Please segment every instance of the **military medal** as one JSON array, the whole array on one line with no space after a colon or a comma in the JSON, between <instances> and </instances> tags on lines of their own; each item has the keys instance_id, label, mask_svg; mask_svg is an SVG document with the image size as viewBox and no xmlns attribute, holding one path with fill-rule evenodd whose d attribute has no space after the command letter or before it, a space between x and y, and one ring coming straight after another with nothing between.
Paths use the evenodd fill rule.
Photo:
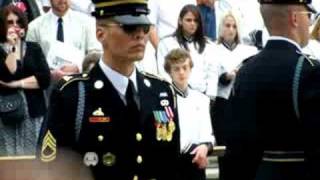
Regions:
<instances>
[{"instance_id":1,"label":"military medal","mask_svg":"<svg viewBox=\"0 0 320 180\"><path fill-rule=\"evenodd\" d=\"M97 153L93 152L86 152L86 154L84 156L83 161L85 165L89 167L90 166L96 166L98 163L99 159Z\"/></svg>"},{"instance_id":2,"label":"military medal","mask_svg":"<svg viewBox=\"0 0 320 180\"><path fill-rule=\"evenodd\" d=\"M166 140L168 135L168 133L167 128L165 124L162 124L162 140Z\"/></svg>"},{"instance_id":3,"label":"military medal","mask_svg":"<svg viewBox=\"0 0 320 180\"><path fill-rule=\"evenodd\" d=\"M161 141L161 135L160 124L157 124L156 127L156 139L159 141Z\"/></svg>"},{"instance_id":4,"label":"military medal","mask_svg":"<svg viewBox=\"0 0 320 180\"><path fill-rule=\"evenodd\" d=\"M173 133L174 132L176 127L175 128L175 124L172 119L169 121L168 127L169 131Z\"/></svg>"},{"instance_id":5,"label":"military medal","mask_svg":"<svg viewBox=\"0 0 320 180\"><path fill-rule=\"evenodd\" d=\"M116 156L113 154L109 152L105 154L104 154L102 158L103 159L103 163L105 166L109 166L109 167L114 165L116 160Z\"/></svg>"},{"instance_id":6,"label":"military medal","mask_svg":"<svg viewBox=\"0 0 320 180\"><path fill-rule=\"evenodd\" d=\"M169 101L166 99L164 99L160 101L160 105L164 107L169 106Z\"/></svg>"},{"instance_id":7,"label":"military medal","mask_svg":"<svg viewBox=\"0 0 320 180\"><path fill-rule=\"evenodd\" d=\"M165 108L166 115L167 115L169 119L173 119L174 118L174 114L170 106L163 107Z\"/></svg>"},{"instance_id":8,"label":"military medal","mask_svg":"<svg viewBox=\"0 0 320 180\"><path fill-rule=\"evenodd\" d=\"M156 133L156 139L159 141L161 141L162 137L161 132L161 126L160 128L161 124L161 121L159 116L158 111L153 111L153 114L155 119Z\"/></svg>"},{"instance_id":9,"label":"military medal","mask_svg":"<svg viewBox=\"0 0 320 180\"><path fill-rule=\"evenodd\" d=\"M171 142L173 137L173 132L169 132L167 136L167 139L165 139L169 142Z\"/></svg>"},{"instance_id":10,"label":"military medal","mask_svg":"<svg viewBox=\"0 0 320 180\"><path fill-rule=\"evenodd\" d=\"M170 133L167 127L168 123L169 120L167 115L165 111L160 111L160 112L162 119L161 119L163 124L162 125L163 136L163 140L165 141L170 138L168 137Z\"/></svg>"},{"instance_id":11,"label":"military medal","mask_svg":"<svg viewBox=\"0 0 320 180\"><path fill-rule=\"evenodd\" d=\"M170 126L168 125L169 120L169 116L167 115L166 111L153 111L154 116L156 121L156 139L159 141L171 141L172 137L172 132L173 134L174 129L172 125ZM171 126L171 130L170 128Z\"/></svg>"},{"instance_id":12,"label":"military medal","mask_svg":"<svg viewBox=\"0 0 320 180\"><path fill-rule=\"evenodd\" d=\"M176 128L175 124L173 120L174 116L174 114L170 106L166 106L168 107L165 107L165 111L167 116L168 116L169 120L168 127L169 134L167 138L167 141L172 141L173 135L174 132Z\"/></svg>"}]
</instances>

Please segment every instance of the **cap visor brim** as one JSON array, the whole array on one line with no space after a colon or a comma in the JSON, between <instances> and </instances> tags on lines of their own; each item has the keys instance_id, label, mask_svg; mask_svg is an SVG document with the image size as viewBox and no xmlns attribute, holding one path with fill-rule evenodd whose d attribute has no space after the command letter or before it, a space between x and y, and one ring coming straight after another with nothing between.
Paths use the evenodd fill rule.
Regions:
<instances>
[{"instance_id":1,"label":"cap visor brim","mask_svg":"<svg viewBox=\"0 0 320 180\"><path fill-rule=\"evenodd\" d=\"M306 6L308 10L309 11L316 14L317 12L315 8L310 4L307 4Z\"/></svg>"},{"instance_id":2,"label":"cap visor brim","mask_svg":"<svg viewBox=\"0 0 320 180\"><path fill-rule=\"evenodd\" d=\"M117 22L123 24L130 25L141 24L139 25L143 24L150 25L151 23L146 15L142 14L137 16L132 15L128 15L114 16L113 19Z\"/></svg>"}]
</instances>

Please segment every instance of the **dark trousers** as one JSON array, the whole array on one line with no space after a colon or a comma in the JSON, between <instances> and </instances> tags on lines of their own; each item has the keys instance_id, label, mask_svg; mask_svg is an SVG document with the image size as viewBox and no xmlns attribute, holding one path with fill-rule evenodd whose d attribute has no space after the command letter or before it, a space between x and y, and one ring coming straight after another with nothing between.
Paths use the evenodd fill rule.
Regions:
<instances>
[{"instance_id":1,"label":"dark trousers","mask_svg":"<svg viewBox=\"0 0 320 180\"><path fill-rule=\"evenodd\" d=\"M225 109L227 101L227 100L223 98L217 97L215 100L210 102L210 113L213 130L216 140L217 145L225 145L225 134L224 130L225 124L224 125L225 115ZM225 157L220 157L218 158L219 170L219 179L221 180L225 179L223 178L225 173L224 168L226 165L224 158Z\"/></svg>"},{"instance_id":2,"label":"dark trousers","mask_svg":"<svg viewBox=\"0 0 320 180\"><path fill-rule=\"evenodd\" d=\"M306 166L305 162L268 162L262 161L259 167L257 172L256 179L254 180L305 180L306 178Z\"/></svg>"},{"instance_id":3,"label":"dark trousers","mask_svg":"<svg viewBox=\"0 0 320 180\"><path fill-rule=\"evenodd\" d=\"M180 178L182 180L206 180L206 178L205 169L199 169L196 164L192 163L193 155L186 154L182 154L180 160L179 164Z\"/></svg>"}]
</instances>

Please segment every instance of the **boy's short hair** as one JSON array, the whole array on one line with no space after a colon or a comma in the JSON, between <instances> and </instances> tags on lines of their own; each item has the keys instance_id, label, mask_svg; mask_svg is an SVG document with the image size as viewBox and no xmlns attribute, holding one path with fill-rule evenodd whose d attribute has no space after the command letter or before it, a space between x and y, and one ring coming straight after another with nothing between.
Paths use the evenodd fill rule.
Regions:
<instances>
[{"instance_id":1,"label":"boy's short hair","mask_svg":"<svg viewBox=\"0 0 320 180\"><path fill-rule=\"evenodd\" d=\"M164 69L165 69L167 73L170 73L171 69L171 67L173 64L184 63L188 58L190 63L190 68L194 67L193 66L193 63L190 55L189 52L184 49L180 48L178 48L170 51L165 57Z\"/></svg>"}]
</instances>

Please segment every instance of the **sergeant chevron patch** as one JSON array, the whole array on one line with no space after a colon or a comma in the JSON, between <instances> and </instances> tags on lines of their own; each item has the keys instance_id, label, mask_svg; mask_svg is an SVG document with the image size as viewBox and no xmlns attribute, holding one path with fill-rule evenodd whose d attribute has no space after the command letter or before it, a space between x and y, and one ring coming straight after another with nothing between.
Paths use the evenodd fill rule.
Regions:
<instances>
[{"instance_id":1,"label":"sergeant chevron patch","mask_svg":"<svg viewBox=\"0 0 320 180\"><path fill-rule=\"evenodd\" d=\"M43 140L42 144L41 153L41 157L40 157L43 162L48 162L53 161L56 157L57 150L56 147L56 140L52 134L51 134L50 130L48 130Z\"/></svg>"}]
</instances>

